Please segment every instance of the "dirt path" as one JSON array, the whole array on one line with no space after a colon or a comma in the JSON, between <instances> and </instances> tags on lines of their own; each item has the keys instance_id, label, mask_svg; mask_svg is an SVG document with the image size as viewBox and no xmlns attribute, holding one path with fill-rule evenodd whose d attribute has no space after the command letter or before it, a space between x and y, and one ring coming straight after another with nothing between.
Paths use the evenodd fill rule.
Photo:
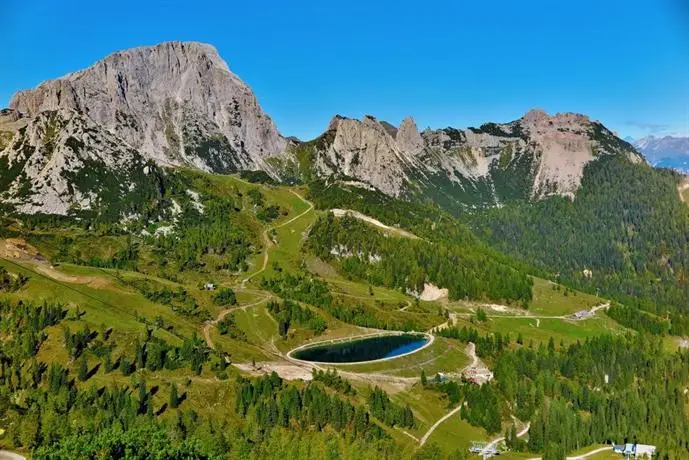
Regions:
<instances>
[{"instance_id":1,"label":"dirt path","mask_svg":"<svg viewBox=\"0 0 689 460\"><path fill-rule=\"evenodd\" d=\"M270 232L290 224L312 211L314 207L314 204L304 198L292 189L290 192L294 194L309 206L308 209L287 221L278 225L270 227L263 231L263 236L265 247L263 261L261 269L250 275L242 281L242 287L249 281L266 270L269 260L269 248L275 245L269 236Z\"/></svg>"},{"instance_id":2,"label":"dirt path","mask_svg":"<svg viewBox=\"0 0 689 460\"><path fill-rule=\"evenodd\" d=\"M602 452L608 451L612 451L612 446L605 446L603 447L597 448L593 450L578 456L569 456L565 458L568 460L582 460ZM542 457L534 457L527 460L542 460Z\"/></svg>"},{"instance_id":3,"label":"dirt path","mask_svg":"<svg viewBox=\"0 0 689 460\"><path fill-rule=\"evenodd\" d=\"M485 447L484 451L489 452L494 449L496 448L497 444L505 440L505 439L504 435L493 440ZM526 426L521 430L517 433L517 438L523 437L526 433L527 434L530 428L530 422L527 422Z\"/></svg>"},{"instance_id":4,"label":"dirt path","mask_svg":"<svg viewBox=\"0 0 689 460\"><path fill-rule=\"evenodd\" d=\"M410 232L396 227L392 227L385 224L376 219L353 210L343 209L331 209L331 212L337 217L349 216L371 224L379 228L399 236L412 239L419 239L419 237Z\"/></svg>"},{"instance_id":5,"label":"dirt path","mask_svg":"<svg viewBox=\"0 0 689 460\"><path fill-rule=\"evenodd\" d=\"M598 311L604 309L608 309L606 308L610 307L610 302L609 302L595 306L590 309L590 313L594 314Z\"/></svg>"},{"instance_id":6,"label":"dirt path","mask_svg":"<svg viewBox=\"0 0 689 460\"><path fill-rule=\"evenodd\" d=\"M410 433L396 426L394 428L400 431L412 439L417 442L421 442L420 441L417 437Z\"/></svg>"},{"instance_id":7,"label":"dirt path","mask_svg":"<svg viewBox=\"0 0 689 460\"><path fill-rule=\"evenodd\" d=\"M102 277L91 276L69 275L57 270L52 266L36 263L34 266L35 270L40 273L57 281L73 284L79 284L88 285L95 288L101 288L106 286L112 284L110 280Z\"/></svg>"},{"instance_id":8,"label":"dirt path","mask_svg":"<svg viewBox=\"0 0 689 460\"><path fill-rule=\"evenodd\" d=\"M460 411L462 406L461 405L449 412L437 421L423 436L420 441L420 446L424 445L432 433L444 422ZM489 451L494 448L500 442L505 440L504 435L503 437L499 437L491 441L485 448L486 451ZM518 438L523 436L529 432L530 426L530 422L528 422L524 428L517 433Z\"/></svg>"},{"instance_id":9,"label":"dirt path","mask_svg":"<svg viewBox=\"0 0 689 460\"><path fill-rule=\"evenodd\" d=\"M211 337L211 332L213 327L215 326L221 321L229 314L233 311L238 310L242 310L258 305L267 301L271 299L273 295L267 295L266 297L260 300L253 303L241 306L235 306L231 308L222 310L215 320L209 321L204 324L203 330L203 334L208 347L211 349L215 350L215 347Z\"/></svg>"},{"instance_id":10,"label":"dirt path","mask_svg":"<svg viewBox=\"0 0 689 460\"><path fill-rule=\"evenodd\" d=\"M493 374L490 370L476 354L476 348L474 343L469 342L466 349L466 353L472 360L472 362L466 366L460 371L460 375L480 385L493 379Z\"/></svg>"},{"instance_id":11,"label":"dirt path","mask_svg":"<svg viewBox=\"0 0 689 460\"><path fill-rule=\"evenodd\" d=\"M581 460L605 451L610 451L612 450L611 446L606 446L591 451L579 456L567 457L567 460Z\"/></svg>"},{"instance_id":12,"label":"dirt path","mask_svg":"<svg viewBox=\"0 0 689 460\"><path fill-rule=\"evenodd\" d=\"M536 327L540 327L540 319L576 320L573 314L561 315L534 315L527 311L515 311L515 314L509 314L513 312L505 307L504 314L494 315L496 314L485 314L489 318L499 318L522 319L534 319L538 321ZM595 306L588 310L590 316L584 319L589 319L599 311L610 307L610 302L606 302ZM472 317L476 314L472 312L465 312L461 313L452 313L451 316L453 315L457 317ZM439 328L446 327L447 323L445 323L436 327Z\"/></svg>"},{"instance_id":13,"label":"dirt path","mask_svg":"<svg viewBox=\"0 0 689 460\"><path fill-rule=\"evenodd\" d=\"M16 453L4 450L0 450L0 460L26 460L26 457Z\"/></svg>"},{"instance_id":14,"label":"dirt path","mask_svg":"<svg viewBox=\"0 0 689 460\"><path fill-rule=\"evenodd\" d=\"M30 265L30 269L44 276L63 283L78 284L88 285L92 287L99 288L112 284L111 280L103 277L91 276L69 275L57 270L39 253L37 249L20 238L9 238L0 241L0 258L17 263L22 261L22 265Z\"/></svg>"},{"instance_id":15,"label":"dirt path","mask_svg":"<svg viewBox=\"0 0 689 460\"><path fill-rule=\"evenodd\" d=\"M456 313L449 313L449 319L443 323L439 325L435 326L431 328L426 332L430 333L437 332L450 327L453 325L457 317L464 316L464 314ZM468 313L467 315L473 315L472 313Z\"/></svg>"},{"instance_id":16,"label":"dirt path","mask_svg":"<svg viewBox=\"0 0 689 460\"><path fill-rule=\"evenodd\" d=\"M452 410L445 415L433 424L420 440L420 445L423 446L431 435L441 424L461 410L462 406L461 405L456 408Z\"/></svg>"}]
</instances>

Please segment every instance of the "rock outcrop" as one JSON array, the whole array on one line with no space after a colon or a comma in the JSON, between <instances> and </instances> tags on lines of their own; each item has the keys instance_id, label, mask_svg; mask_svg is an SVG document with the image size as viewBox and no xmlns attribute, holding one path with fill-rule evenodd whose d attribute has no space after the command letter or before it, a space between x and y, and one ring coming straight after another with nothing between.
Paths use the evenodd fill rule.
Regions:
<instances>
[{"instance_id":1,"label":"rock outcrop","mask_svg":"<svg viewBox=\"0 0 689 460\"><path fill-rule=\"evenodd\" d=\"M323 137L329 140L323 143L327 147L317 154L315 167L319 176L339 176L350 177L370 184L387 194L396 196L400 195L409 179L406 174L406 170L415 166L415 158L397 143L386 126L369 115L362 121L335 116Z\"/></svg>"},{"instance_id":2,"label":"rock outcrop","mask_svg":"<svg viewBox=\"0 0 689 460\"><path fill-rule=\"evenodd\" d=\"M26 126L19 129L12 139L11 143L0 156L0 202L14 206L18 212L32 214L38 213L66 215L75 210L88 211L116 202L121 204L129 200L138 204L148 197L151 188L156 186L152 176L161 173L155 163L142 157L137 150L123 142L121 138L101 128L90 119L71 109L39 112Z\"/></svg>"}]
</instances>

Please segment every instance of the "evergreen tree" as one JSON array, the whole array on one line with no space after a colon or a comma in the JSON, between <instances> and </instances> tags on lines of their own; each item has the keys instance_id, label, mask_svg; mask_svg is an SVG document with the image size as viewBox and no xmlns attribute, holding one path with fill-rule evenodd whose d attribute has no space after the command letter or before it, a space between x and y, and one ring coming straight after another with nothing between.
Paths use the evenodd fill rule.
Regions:
<instances>
[{"instance_id":1,"label":"evergreen tree","mask_svg":"<svg viewBox=\"0 0 689 460\"><path fill-rule=\"evenodd\" d=\"M169 406L171 408L177 408L179 403L179 399L177 389L177 387L175 383L171 383L170 385Z\"/></svg>"},{"instance_id":2,"label":"evergreen tree","mask_svg":"<svg viewBox=\"0 0 689 460\"><path fill-rule=\"evenodd\" d=\"M88 373L89 373L87 361L85 356L82 356L78 361L77 367L77 371L78 379L81 381L86 381L88 378Z\"/></svg>"}]
</instances>

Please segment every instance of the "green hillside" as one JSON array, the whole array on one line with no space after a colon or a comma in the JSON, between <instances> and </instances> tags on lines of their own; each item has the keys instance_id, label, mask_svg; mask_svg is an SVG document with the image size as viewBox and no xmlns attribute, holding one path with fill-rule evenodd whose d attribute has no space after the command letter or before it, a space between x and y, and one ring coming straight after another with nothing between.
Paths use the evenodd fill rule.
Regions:
<instances>
[{"instance_id":1,"label":"green hillside","mask_svg":"<svg viewBox=\"0 0 689 460\"><path fill-rule=\"evenodd\" d=\"M689 264L689 208L681 202L678 193L679 175L671 171L653 169L644 164L633 164L621 158L609 157L590 164L586 168L581 189L574 200L553 196L536 203L524 203L475 214L470 220L479 233L498 249L547 272L569 285L592 293L598 292L631 306L635 306L658 315L671 315L673 334L685 335L689 330L685 317L689 288L686 282ZM584 274L589 269L591 276Z\"/></svg>"},{"instance_id":2,"label":"green hillside","mask_svg":"<svg viewBox=\"0 0 689 460\"><path fill-rule=\"evenodd\" d=\"M607 300L537 277L541 272L488 246L453 217L435 206L394 200L372 192L317 183L301 187L263 183L265 178L209 175L190 171L167 172L165 190L150 209L122 222L105 214L75 218L5 215L0 242L0 447L40 458L116 458L126 452L134 458L330 458L466 458L471 441L492 441L511 428L537 427L538 431L506 443L513 455L554 455L556 444L568 452L633 435L662 440L670 453L681 451L687 418L675 412L666 425L657 421L670 405L682 403L677 391L687 383L686 355L673 355L661 338L649 339L622 310L605 314ZM351 365L311 365L289 358L292 349L317 342L410 330L432 332L433 342L418 352L392 359ZM362 218L333 216L330 208L353 209L406 232L389 232ZM477 365L477 358L495 377L481 388L465 380ZM647 423L631 412L611 416L609 407L643 406ZM429 283L448 291L427 301L414 297ZM563 432L552 429L564 420L575 437L563 444ZM672 385L662 386L660 376L673 375ZM657 356L658 366L646 368L649 357ZM587 319L577 321L573 313L588 311ZM611 384L600 389L605 373L612 377Z\"/></svg>"}]
</instances>

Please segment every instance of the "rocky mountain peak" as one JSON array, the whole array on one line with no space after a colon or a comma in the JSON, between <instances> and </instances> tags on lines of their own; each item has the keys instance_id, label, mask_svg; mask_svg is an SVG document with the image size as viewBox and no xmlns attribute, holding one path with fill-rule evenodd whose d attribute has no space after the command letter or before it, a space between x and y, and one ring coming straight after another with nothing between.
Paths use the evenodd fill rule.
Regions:
<instances>
[{"instance_id":1,"label":"rocky mountain peak","mask_svg":"<svg viewBox=\"0 0 689 460\"><path fill-rule=\"evenodd\" d=\"M633 141L633 145L642 152L648 161L655 166L674 169L684 172L689 171L689 137L675 136L655 136L652 135Z\"/></svg>"},{"instance_id":2,"label":"rocky mountain peak","mask_svg":"<svg viewBox=\"0 0 689 460\"><path fill-rule=\"evenodd\" d=\"M337 114L331 120L328 126L327 131L336 131L341 121L345 120L349 119L348 118L341 115Z\"/></svg>"},{"instance_id":3,"label":"rocky mountain peak","mask_svg":"<svg viewBox=\"0 0 689 460\"><path fill-rule=\"evenodd\" d=\"M535 129L547 129L552 126L554 129L567 128L583 128L591 123L590 118L586 115L574 113L558 113L552 116L540 109L533 109L528 112L519 120L522 126Z\"/></svg>"},{"instance_id":4,"label":"rocky mountain peak","mask_svg":"<svg viewBox=\"0 0 689 460\"><path fill-rule=\"evenodd\" d=\"M213 46L194 42L170 42L113 53L90 67L16 94L9 109L0 112L0 187L3 199L24 212L70 213L74 210L100 209L104 197L139 193L135 183L146 183L141 171L156 165L184 166L220 173L260 169L277 178L332 177L359 182L393 196L423 195L448 205L480 206L497 204L510 199L538 199L551 194L571 195L577 191L586 164L605 154L624 155L635 162L640 158L634 149L600 124L582 115L568 113L552 115L536 108L512 123L486 123L478 128L426 130L421 134L413 118L407 116L398 127L368 114L359 120L336 115L330 122L327 132L312 142L292 141L281 136L271 119L262 111L250 88L235 75ZM291 149L291 144L299 144L299 153ZM304 149L314 149L304 156Z\"/></svg>"},{"instance_id":5,"label":"rocky mountain peak","mask_svg":"<svg viewBox=\"0 0 689 460\"><path fill-rule=\"evenodd\" d=\"M164 164L191 166L218 172L227 172L239 169L269 169L264 162L265 158L282 153L287 144L269 117L262 111L249 87L231 72L213 46L195 42L169 42L154 46L136 48L114 53L86 69L42 84L37 89L16 93L10 107L31 117L45 110L72 109L87 116L137 149L144 155Z\"/></svg>"},{"instance_id":6,"label":"rocky mountain peak","mask_svg":"<svg viewBox=\"0 0 689 460\"><path fill-rule=\"evenodd\" d=\"M542 109L538 108L534 108L530 110L522 117L522 121L534 124L548 120L550 117L547 112Z\"/></svg>"},{"instance_id":7,"label":"rocky mountain peak","mask_svg":"<svg viewBox=\"0 0 689 460\"><path fill-rule=\"evenodd\" d=\"M396 139L397 143L402 150L410 154L414 154L420 152L424 147L424 142L413 118L408 116L401 123L396 134Z\"/></svg>"}]
</instances>

